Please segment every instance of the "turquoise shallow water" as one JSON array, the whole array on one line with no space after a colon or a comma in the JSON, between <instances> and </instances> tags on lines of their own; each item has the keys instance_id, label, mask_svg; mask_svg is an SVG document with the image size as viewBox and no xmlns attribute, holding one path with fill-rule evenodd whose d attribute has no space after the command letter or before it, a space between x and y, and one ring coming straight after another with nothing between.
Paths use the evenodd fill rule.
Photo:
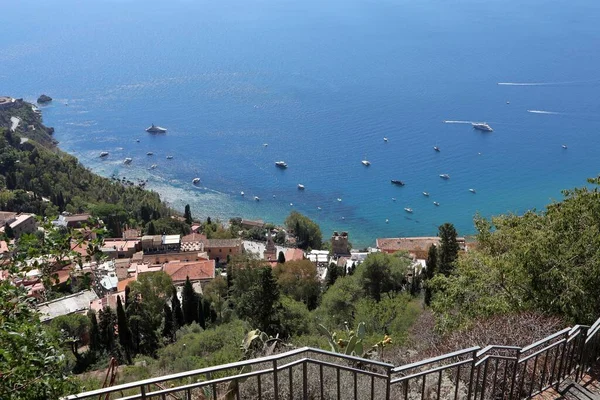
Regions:
<instances>
[{"instance_id":1,"label":"turquoise shallow water","mask_svg":"<svg viewBox=\"0 0 600 400\"><path fill-rule=\"evenodd\" d=\"M561 196L560 189L584 184L587 177L598 175L597 154L600 124L600 54L597 50L600 42L600 3L592 1L440 1L327 1L235 0L224 2L97 1L92 4L63 0L46 4L3 3L1 19L4 27L0 47L0 93L33 99L45 92L56 99L43 110L46 123L54 127L62 148L76 155L84 165L101 174L149 179L149 187L160 192L168 202L180 210L188 202L196 215L223 218L238 216L281 222L293 208L320 222L326 237L333 230L348 230L353 244L371 245L378 236L435 235L437 226L449 220L464 234L473 232L472 217L476 212L487 215L538 208ZM469 125L442 121L487 121L495 130L487 135L473 130ZM168 134L152 136L143 131L152 122L168 128ZM285 160L290 166L285 172L274 167L276 160ZM389 179L402 179L407 186L394 187ZM121 164L125 156L134 158L130 167ZM102 150L111 152L105 161L97 157ZM198 188L190 183L195 176L202 178ZM452 175L447 182L438 177L442 172ZM365 157L373 164L367 168L360 164ZM297 191L297 183L305 184L307 190Z\"/></svg>"}]
</instances>

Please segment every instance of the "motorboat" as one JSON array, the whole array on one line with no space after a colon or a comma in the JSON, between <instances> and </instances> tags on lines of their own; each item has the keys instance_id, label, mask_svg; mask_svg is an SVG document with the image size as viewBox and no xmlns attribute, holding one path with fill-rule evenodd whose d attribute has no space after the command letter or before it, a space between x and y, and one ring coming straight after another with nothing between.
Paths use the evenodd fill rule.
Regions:
<instances>
[{"instance_id":1,"label":"motorboat","mask_svg":"<svg viewBox=\"0 0 600 400\"><path fill-rule=\"evenodd\" d=\"M152 164L154 165L151 165L150 169L156 169L157 168L157 164Z\"/></svg>"},{"instance_id":2,"label":"motorboat","mask_svg":"<svg viewBox=\"0 0 600 400\"><path fill-rule=\"evenodd\" d=\"M436 206L439 206L441 204L439 202L435 201L432 203Z\"/></svg>"},{"instance_id":3,"label":"motorboat","mask_svg":"<svg viewBox=\"0 0 600 400\"><path fill-rule=\"evenodd\" d=\"M472 189L472 188L468 190L472 193L476 193L475 189Z\"/></svg>"},{"instance_id":4,"label":"motorboat","mask_svg":"<svg viewBox=\"0 0 600 400\"><path fill-rule=\"evenodd\" d=\"M109 155L109 152L104 151L100 153L100 157L105 157Z\"/></svg>"},{"instance_id":5,"label":"motorboat","mask_svg":"<svg viewBox=\"0 0 600 400\"><path fill-rule=\"evenodd\" d=\"M367 160L362 160L361 163L365 166L369 166L372 164Z\"/></svg>"},{"instance_id":6,"label":"motorboat","mask_svg":"<svg viewBox=\"0 0 600 400\"><path fill-rule=\"evenodd\" d=\"M440 176L439 174L440 178L448 180L446 179L450 179L450 176L447 174L440 174Z\"/></svg>"},{"instance_id":7,"label":"motorboat","mask_svg":"<svg viewBox=\"0 0 600 400\"><path fill-rule=\"evenodd\" d=\"M474 129L486 132L492 132L493 130L487 123L483 122L484 123L472 123L472 125Z\"/></svg>"},{"instance_id":8,"label":"motorboat","mask_svg":"<svg viewBox=\"0 0 600 400\"><path fill-rule=\"evenodd\" d=\"M388 142L388 138L386 137L383 138L384 142Z\"/></svg>"},{"instance_id":9,"label":"motorboat","mask_svg":"<svg viewBox=\"0 0 600 400\"><path fill-rule=\"evenodd\" d=\"M268 147L268 143L264 143L263 145L264 147Z\"/></svg>"},{"instance_id":10,"label":"motorboat","mask_svg":"<svg viewBox=\"0 0 600 400\"><path fill-rule=\"evenodd\" d=\"M260 201L260 198L258 196L254 196L254 200L256 201Z\"/></svg>"},{"instance_id":11,"label":"motorboat","mask_svg":"<svg viewBox=\"0 0 600 400\"><path fill-rule=\"evenodd\" d=\"M155 153L152 152L147 152L147 156L151 156Z\"/></svg>"},{"instance_id":12,"label":"motorboat","mask_svg":"<svg viewBox=\"0 0 600 400\"><path fill-rule=\"evenodd\" d=\"M405 207L404 210L408 213L413 213L413 209L408 207Z\"/></svg>"},{"instance_id":13,"label":"motorboat","mask_svg":"<svg viewBox=\"0 0 600 400\"><path fill-rule=\"evenodd\" d=\"M319 206L316 208L319 210L323 209Z\"/></svg>"},{"instance_id":14,"label":"motorboat","mask_svg":"<svg viewBox=\"0 0 600 400\"><path fill-rule=\"evenodd\" d=\"M297 186L299 190L304 190L305 188L306 187L302 184L298 184Z\"/></svg>"},{"instance_id":15,"label":"motorboat","mask_svg":"<svg viewBox=\"0 0 600 400\"><path fill-rule=\"evenodd\" d=\"M246 195L245 194L244 191L241 191L240 194L242 196Z\"/></svg>"},{"instance_id":16,"label":"motorboat","mask_svg":"<svg viewBox=\"0 0 600 400\"><path fill-rule=\"evenodd\" d=\"M159 126L152 124L150 127L146 128L146 132L151 133L164 133L168 130L165 128L163 128Z\"/></svg>"},{"instance_id":17,"label":"motorboat","mask_svg":"<svg viewBox=\"0 0 600 400\"><path fill-rule=\"evenodd\" d=\"M404 186L405 184L404 182L400 180L393 179L392 178L391 183L395 185Z\"/></svg>"},{"instance_id":18,"label":"motorboat","mask_svg":"<svg viewBox=\"0 0 600 400\"><path fill-rule=\"evenodd\" d=\"M192 183L196 185L196 184L200 183L200 179L201 178L197 177L193 179L192 182Z\"/></svg>"},{"instance_id":19,"label":"motorboat","mask_svg":"<svg viewBox=\"0 0 600 400\"><path fill-rule=\"evenodd\" d=\"M341 198L337 198L337 201L340 202L343 200Z\"/></svg>"},{"instance_id":20,"label":"motorboat","mask_svg":"<svg viewBox=\"0 0 600 400\"><path fill-rule=\"evenodd\" d=\"M429 197L430 194L427 192L422 192L423 195L427 197Z\"/></svg>"},{"instance_id":21,"label":"motorboat","mask_svg":"<svg viewBox=\"0 0 600 400\"><path fill-rule=\"evenodd\" d=\"M166 159L170 159L168 160L173 159L173 156L172 155L168 155L166 158Z\"/></svg>"},{"instance_id":22,"label":"motorboat","mask_svg":"<svg viewBox=\"0 0 600 400\"><path fill-rule=\"evenodd\" d=\"M276 164L275 165L280 168L284 169L288 167L287 163L286 163L283 161L278 161L274 163Z\"/></svg>"},{"instance_id":23,"label":"motorboat","mask_svg":"<svg viewBox=\"0 0 600 400\"><path fill-rule=\"evenodd\" d=\"M127 165L131 164L132 160L133 159L128 157L124 159L123 163Z\"/></svg>"},{"instance_id":24,"label":"motorboat","mask_svg":"<svg viewBox=\"0 0 600 400\"><path fill-rule=\"evenodd\" d=\"M440 152L440 148L438 146L434 146L433 148L436 152Z\"/></svg>"},{"instance_id":25,"label":"motorboat","mask_svg":"<svg viewBox=\"0 0 600 400\"><path fill-rule=\"evenodd\" d=\"M136 139L136 142L139 143L140 141L140 139Z\"/></svg>"},{"instance_id":26,"label":"motorboat","mask_svg":"<svg viewBox=\"0 0 600 400\"><path fill-rule=\"evenodd\" d=\"M387 219L385 220L386 224L389 223L389 219Z\"/></svg>"},{"instance_id":27,"label":"motorboat","mask_svg":"<svg viewBox=\"0 0 600 400\"><path fill-rule=\"evenodd\" d=\"M567 149L567 145L563 144L562 147L563 149Z\"/></svg>"}]
</instances>

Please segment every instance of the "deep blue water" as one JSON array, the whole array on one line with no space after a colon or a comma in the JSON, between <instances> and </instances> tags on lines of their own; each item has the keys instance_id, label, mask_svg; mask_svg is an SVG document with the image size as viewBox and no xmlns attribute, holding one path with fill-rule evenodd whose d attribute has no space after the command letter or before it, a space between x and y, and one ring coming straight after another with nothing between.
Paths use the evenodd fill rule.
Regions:
<instances>
[{"instance_id":1,"label":"deep blue water","mask_svg":"<svg viewBox=\"0 0 600 400\"><path fill-rule=\"evenodd\" d=\"M539 209L561 195L559 190L585 184L585 178L599 174L597 159L600 127L600 2L592 0L401 0L389 1L357 0L105 1L85 2L62 0L51 2L1 2L0 93L33 100L45 92L56 100L43 110L45 122L55 128L61 148L77 156L84 165L101 174L150 179L148 184L177 209L190 202L194 215L227 218L235 215L281 222L293 208L318 221L327 237L332 230L348 230L353 244L372 245L376 237L436 234L438 224L452 221L461 234L473 233L472 216ZM444 124L442 120L487 121L494 129L494 133L478 133L467 124ZM168 128L167 135L152 136L143 131L152 122ZM276 160L285 160L290 166L284 172L273 165ZM498 82L542 83L538 85L502 85ZM394 187L389 179L402 179L407 186ZM190 184L195 176L202 178L200 188ZM130 167L121 164L125 156L134 158ZM111 152L106 161L98 158L100 151ZM360 164L365 156L373 164L367 168ZM552 111L557 114L530 113L526 110ZM442 172L452 175L447 182L438 177ZM298 182L307 186L304 192L296 190Z\"/></svg>"}]
</instances>

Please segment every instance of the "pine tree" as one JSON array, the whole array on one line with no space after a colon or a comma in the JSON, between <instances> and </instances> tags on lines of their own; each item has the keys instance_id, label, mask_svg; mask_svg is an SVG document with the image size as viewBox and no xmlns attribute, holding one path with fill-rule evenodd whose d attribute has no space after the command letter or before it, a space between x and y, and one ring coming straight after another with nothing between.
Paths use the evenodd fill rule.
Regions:
<instances>
[{"instance_id":1,"label":"pine tree","mask_svg":"<svg viewBox=\"0 0 600 400\"><path fill-rule=\"evenodd\" d=\"M164 304L163 308L164 318L164 322L162 332L162 336L170 342L174 341L174 335L175 331L174 326L174 316L172 311L168 304Z\"/></svg>"},{"instance_id":2,"label":"pine tree","mask_svg":"<svg viewBox=\"0 0 600 400\"><path fill-rule=\"evenodd\" d=\"M426 263L426 267L424 279L425 279L425 293L424 298L425 304L429 306L431 302L432 294L431 288L429 286L428 281L433 278L436 272L437 266L437 249L435 245L431 245L428 252L428 257Z\"/></svg>"},{"instance_id":3,"label":"pine tree","mask_svg":"<svg viewBox=\"0 0 600 400\"><path fill-rule=\"evenodd\" d=\"M439 272L448 277L454 269L454 263L458 256L459 247L457 239L457 233L453 225L449 223L445 223L439 227L440 246L439 251Z\"/></svg>"},{"instance_id":4,"label":"pine tree","mask_svg":"<svg viewBox=\"0 0 600 400\"><path fill-rule=\"evenodd\" d=\"M280 264L284 264L286 260L283 251L280 251L278 255L278 260L276 261Z\"/></svg>"},{"instance_id":5,"label":"pine tree","mask_svg":"<svg viewBox=\"0 0 600 400\"><path fill-rule=\"evenodd\" d=\"M153 221L150 221L147 227L147 235L156 235L156 229L154 225Z\"/></svg>"},{"instance_id":6,"label":"pine tree","mask_svg":"<svg viewBox=\"0 0 600 400\"><path fill-rule=\"evenodd\" d=\"M176 288L173 286L173 293L171 301L174 325L174 332L185 324L183 312L181 307L181 303L178 297Z\"/></svg>"},{"instance_id":7,"label":"pine tree","mask_svg":"<svg viewBox=\"0 0 600 400\"><path fill-rule=\"evenodd\" d=\"M272 272L272 268L268 267L266 268L262 268L261 275L261 290L262 294L260 297L259 317L260 325L259 329L266 332L272 332L272 326L274 322L274 310L279 300L279 289Z\"/></svg>"},{"instance_id":8,"label":"pine tree","mask_svg":"<svg viewBox=\"0 0 600 400\"><path fill-rule=\"evenodd\" d=\"M187 224L191 225L193 222L190 206L191 205L187 204L185 206L184 217Z\"/></svg>"},{"instance_id":9,"label":"pine tree","mask_svg":"<svg viewBox=\"0 0 600 400\"><path fill-rule=\"evenodd\" d=\"M194 290L188 276L186 278L186 282L185 282L182 294L182 309L184 317L185 324L189 325L193 322L199 322L198 305L198 297Z\"/></svg>"},{"instance_id":10,"label":"pine tree","mask_svg":"<svg viewBox=\"0 0 600 400\"><path fill-rule=\"evenodd\" d=\"M106 307L99 311L99 319L98 323L99 333L99 341L104 349L110 353L114 350L115 338L115 334L114 327L116 322L116 318L115 314L110 307L106 306Z\"/></svg>"},{"instance_id":11,"label":"pine tree","mask_svg":"<svg viewBox=\"0 0 600 400\"><path fill-rule=\"evenodd\" d=\"M121 297L117 295L117 315L118 333L119 341L125 352L127 356L128 361L131 362L131 355L132 345L131 334L127 318L121 301Z\"/></svg>"},{"instance_id":12,"label":"pine tree","mask_svg":"<svg viewBox=\"0 0 600 400\"><path fill-rule=\"evenodd\" d=\"M327 268L326 283L328 287L333 285L337 279L338 277L338 269L337 264L331 262Z\"/></svg>"}]
</instances>

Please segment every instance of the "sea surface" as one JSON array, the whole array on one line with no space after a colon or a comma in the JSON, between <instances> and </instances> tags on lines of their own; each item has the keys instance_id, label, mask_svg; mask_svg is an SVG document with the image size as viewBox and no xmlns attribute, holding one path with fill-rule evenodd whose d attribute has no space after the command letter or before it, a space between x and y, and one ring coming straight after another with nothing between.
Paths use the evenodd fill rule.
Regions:
<instances>
[{"instance_id":1,"label":"sea surface","mask_svg":"<svg viewBox=\"0 0 600 400\"><path fill-rule=\"evenodd\" d=\"M320 223L326 238L333 230L348 231L353 245L372 246L376 237L435 235L440 224L452 221L461 235L474 233L473 216L541 209L549 202L562 199L561 189L584 185L587 178L599 174L600 112L600 1L594 0L354 0L92 1L57 0L50 2L0 1L0 93L33 101L44 92L55 100L43 109L44 123L55 127L60 146L98 174L144 180L172 206L181 210L189 203L195 216L228 219L234 215L281 223L291 210L298 210ZM495 130L491 133L475 132L468 121L487 121ZM168 128L166 135L150 135L143 130L152 123ZM287 170L276 169L274 161L288 162ZM392 186L390 179L404 180L405 187ZM111 152L105 160L98 157L101 151ZM130 166L122 164L125 157L134 159ZM191 185L194 177L201 178L200 186ZM372 163L368 168L360 164L365 158ZM449 181L438 177L449 173Z\"/></svg>"}]
</instances>

